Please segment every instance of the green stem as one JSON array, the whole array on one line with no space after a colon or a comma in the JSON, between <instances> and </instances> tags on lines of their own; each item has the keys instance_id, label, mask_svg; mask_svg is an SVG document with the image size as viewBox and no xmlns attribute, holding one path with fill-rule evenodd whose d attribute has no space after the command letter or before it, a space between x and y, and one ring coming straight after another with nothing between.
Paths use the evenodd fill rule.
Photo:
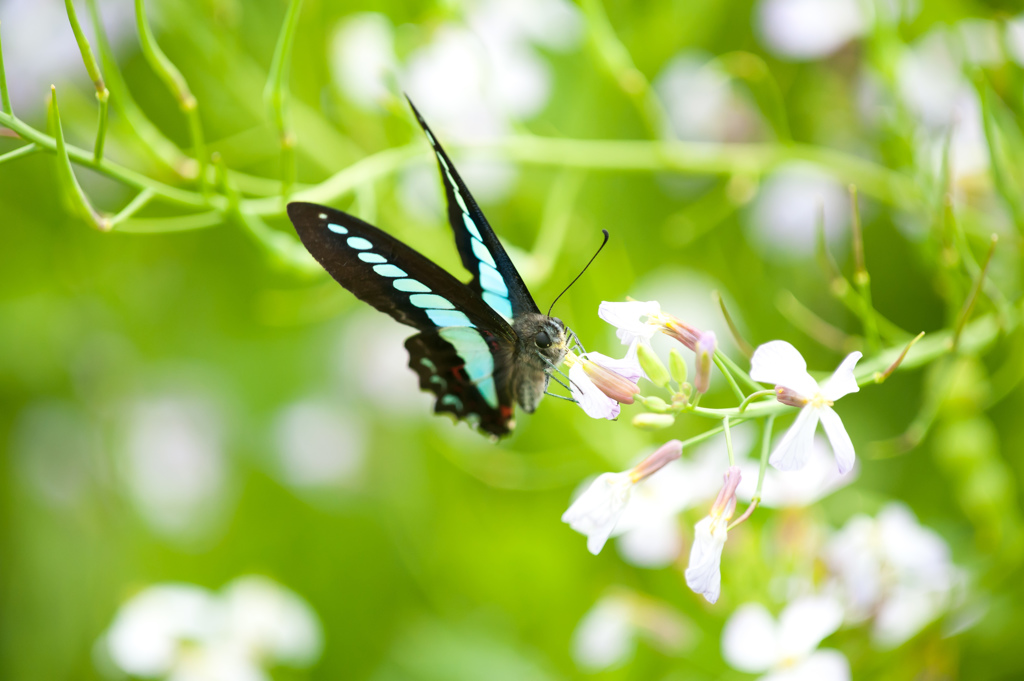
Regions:
<instances>
[{"instance_id":1,"label":"green stem","mask_svg":"<svg viewBox=\"0 0 1024 681\"><path fill-rule=\"evenodd\" d=\"M110 227L109 219L99 214L92 206L77 180L72 167L64 140L55 87L51 86L51 98L48 111L49 124L55 133L57 168L59 182L62 186L64 196L72 212L99 231L109 231Z\"/></svg>"},{"instance_id":2,"label":"green stem","mask_svg":"<svg viewBox=\"0 0 1024 681\"><path fill-rule=\"evenodd\" d=\"M193 145L193 151L199 166L198 172L201 186L205 195L208 187L206 171L207 163L205 143L198 111L198 104L182 74L161 49L156 41L148 22L145 11L144 0L135 0L136 22L143 54L153 70L165 84L178 101L180 109L186 116Z\"/></svg>"},{"instance_id":3,"label":"green stem","mask_svg":"<svg viewBox=\"0 0 1024 681\"><path fill-rule=\"evenodd\" d=\"M0 41L0 103L2 103L2 111L9 116L13 116L13 112L9 96L3 60L2 43Z\"/></svg>"},{"instance_id":4,"label":"green stem","mask_svg":"<svg viewBox=\"0 0 1024 681\"><path fill-rule=\"evenodd\" d=\"M776 416L772 415L765 420L764 430L762 440L762 448L760 460L759 474L754 496L754 500L760 502L762 487L768 463L773 427Z\"/></svg>"},{"instance_id":5,"label":"green stem","mask_svg":"<svg viewBox=\"0 0 1024 681\"><path fill-rule=\"evenodd\" d=\"M713 361L729 384L735 395L741 402L745 400L746 397L736 382L731 372L720 358L717 351L713 357Z\"/></svg>"},{"instance_id":6,"label":"green stem","mask_svg":"<svg viewBox=\"0 0 1024 681\"><path fill-rule=\"evenodd\" d=\"M105 87L102 92L97 92L97 98L99 102L99 118L93 157L94 163L99 163L103 157L108 120L109 92Z\"/></svg>"},{"instance_id":7,"label":"green stem","mask_svg":"<svg viewBox=\"0 0 1024 681\"><path fill-rule=\"evenodd\" d=\"M733 375L738 377L743 382L754 391L759 391L763 389L762 385L752 380L747 372L742 369L725 354L716 349L714 357L720 361L733 372Z\"/></svg>"},{"instance_id":8,"label":"green stem","mask_svg":"<svg viewBox=\"0 0 1024 681\"><path fill-rule=\"evenodd\" d=\"M773 396L776 394L774 389L769 389L765 390L761 390L753 393L745 398L738 408L739 413L743 413L751 402L762 397Z\"/></svg>"},{"instance_id":9,"label":"green stem","mask_svg":"<svg viewBox=\"0 0 1024 681\"><path fill-rule=\"evenodd\" d=\"M151 199L155 196L155 192L150 189L144 189L138 194L120 211L110 220L110 224L113 229L120 223L129 218L148 204Z\"/></svg>"},{"instance_id":10,"label":"green stem","mask_svg":"<svg viewBox=\"0 0 1024 681\"><path fill-rule=\"evenodd\" d=\"M116 226L115 231L126 233L145 234L162 234L203 229L223 225L225 221L225 215L219 211L208 211L200 213L164 218L130 218Z\"/></svg>"},{"instance_id":11,"label":"green stem","mask_svg":"<svg viewBox=\"0 0 1024 681\"><path fill-rule=\"evenodd\" d=\"M30 155L38 150L37 144L31 143L29 144L14 150L0 156L0 164L26 156Z\"/></svg>"},{"instance_id":12,"label":"green stem","mask_svg":"<svg viewBox=\"0 0 1024 681\"><path fill-rule=\"evenodd\" d=\"M162 198L170 202L191 206L208 207L211 203L220 208L224 201L210 200L197 193L173 187L152 179L142 174L105 159L97 163L93 154L72 145L65 145L66 152L71 161L90 168L138 189L151 188ZM35 143L40 149L53 153L57 153L57 143L54 138L39 131L13 116L0 113L0 124L18 134L20 138Z\"/></svg>"},{"instance_id":13,"label":"green stem","mask_svg":"<svg viewBox=\"0 0 1024 681\"><path fill-rule=\"evenodd\" d=\"M865 331L865 335L868 349L872 352L877 352L881 345L876 314L871 299L870 276L866 267L862 226L860 217L858 193L855 185L851 184L849 188L852 210L852 224L855 261L854 282L860 295L860 314Z\"/></svg>"},{"instance_id":14,"label":"green stem","mask_svg":"<svg viewBox=\"0 0 1024 681\"><path fill-rule=\"evenodd\" d=\"M282 200L286 202L296 175L294 150L295 144L295 137L289 125L287 107L289 94L288 85L288 67L290 63L291 51L298 23L302 0L291 0L286 15L276 46L263 96L265 105L270 109L271 117L278 132L282 153Z\"/></svg>"},{"instance_id":15,"label":"green stem","mask_svg":"<svg viewBox=\"0 0 1024 681\"><path fill-rule=\"evenodd\" d=\"M730 423L730 416L723 417L723 425L730 468L735 465L735 459L732 441Z\"/></svg>"}]
</instances>

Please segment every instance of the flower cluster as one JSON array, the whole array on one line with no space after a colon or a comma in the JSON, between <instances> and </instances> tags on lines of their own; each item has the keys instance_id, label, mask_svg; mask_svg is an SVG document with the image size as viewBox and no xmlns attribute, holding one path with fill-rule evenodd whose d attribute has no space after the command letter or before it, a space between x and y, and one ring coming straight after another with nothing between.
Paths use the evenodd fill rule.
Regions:
<instances>
[{"instance_id":1,"label":"flower cluster","mask_svg":"<svg viewBox=\"0 0 1024 681\"><path fill-rule=\"evenodd\" d=\"M319 621L308 605L294 593L264 577L248 576L235 579L218 595L192 584L170 583L151 586L140 592L122 606L100 643L100 649L113 667L130 676L188 681L259 681L270 680L264 668L279 665L302 668L311 666L321 655L322 637Z\"/></svg>"}]
</instances>

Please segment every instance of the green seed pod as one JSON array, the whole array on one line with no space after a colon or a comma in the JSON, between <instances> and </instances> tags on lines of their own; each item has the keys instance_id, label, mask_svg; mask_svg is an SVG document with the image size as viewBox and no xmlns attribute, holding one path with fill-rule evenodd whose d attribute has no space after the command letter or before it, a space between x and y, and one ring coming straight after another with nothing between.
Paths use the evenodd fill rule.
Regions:
<instances>
[{"instance_id":1,"label":"green seed pod","mask_svg":"<svg viewBox=\"0 0 1024 681\"><path fill-rule=\"evenodd\" d=\"M644 406L651 411L658 413L667 413L671 409L670 405L660 398L656 396L651 396L649 397L644 397L643 402Z\"/></svg>"}]
</instances>

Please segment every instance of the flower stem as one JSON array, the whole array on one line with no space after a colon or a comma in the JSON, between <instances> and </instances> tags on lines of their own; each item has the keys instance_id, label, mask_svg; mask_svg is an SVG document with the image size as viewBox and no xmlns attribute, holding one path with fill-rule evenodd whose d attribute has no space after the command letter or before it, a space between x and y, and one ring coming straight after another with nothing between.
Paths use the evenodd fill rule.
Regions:
<instances>
[{"instance_id":1,"label":"flower stem","mask_svg":"<svg viewBox=\"0 0 1024 681\"><path fill-rule=\"evenodd\" d=\"M712 296L718 304L729 329L737 346L748 360L753 354L753 348L742 336L726 306L724 300L719 292L716 290L712 292Z\"/></svg>"},{"instance_id":2,"label":"flower stem","mask_svg":"<svg viewBox=\"0 0 1024 681\"><path fill-rule=\"evenodd\" d=\"M14 150L0 156L0 164L26 156L30 155L38 150L37 144L31 143L29 144Z\"/></svg>"},{"instance_id":3,"label":"flower stem","mask_svg":"<svg viewBox=\"0 0 1024 681\"><path fill-rule=\"evenodd\" d=\"M746 399L746 397L736 382L736 381L731 372L721 359L717 350L713 356L713 360L715 364L726 379L737 398L742 402Z\"/></svg>"},{"instance_id":4,"label":"flower stem","mask_svg":"<svg viewBox=\"0 0 1024 681\"><path fill-rule=\"evenodd\" d=\"M876 314L871 300L870 277L866 265L864 254L864 240L859 208L859 200L856 185L850 184L849 189L852 211L852 226L855 263L854 282L860 295L861 315L868 349L872 352L877 352L880 347L880 341Z\"/></svg>"},{"instance_id":5,"label":"flower stem","mask_svg":"<svg viewBox=\"0 0 1024 681\"><path fill-rule=\"evenodd\" d=\"M0 106L2 106L2 111L9 116L13 116L13 112L9 96L3 60L2 46L2 42L0 42Z\"/></svg>"},{"instance_id":6,"label":"flower stem","mask_svg":"<svg viewBox=\"0 0 1024 681\"><path fill-rule=\"evenodd\" d=\"M302 0L291 0L277 42L263 95L264 103L269 109L279 137L281 147L282 175L281 195L282 203L286 203L296 177L295 146L295 135L290 126L287 108L289 95L288 76L292 50L302 4Z\"/></svg>"},{"instance_id":7,"label":"flower stem","mask_svg":"<svg viewBox=\"0 0 1024 681\"><path fill-rule=\"evenodd\" d=\"M771 389L761 390L753 393L745 398L738 409L742 414L752 401L761 397L771 396L775 396L775 390Z\"/></svg>"},{"instance_id":8,"label":"flower stem","mask_svg":"<svg viewBox=\"0 0 1024 681\"><path fill-rule=\"evenodd\" d=\"M958 348L961 334L965 325L976 302L978 296L984 284L988 269L994 254L998 238L997 234L992 234L988 253L981 270L969 295L965 300L963 307L958 318L952 338L952 350L955 352Z\"/></svg>"},{"instance_id":9,"label":"flower stem","mask_svg":"<svg viewBox=\"0 0 1024 681\"><path fill-rule=\"evenodd\" d=\"M51 98L48 111L49 124L55 133L58 181L62 186L64 195L72 212L91 226L100 231L110 231L110 220L96 211L92 206L77 180L70 161L64 139L59 112L55 87L51 85Z\"/></svg>"},{"instance_id":10,"label":"flower stem","mask_svg":"<svg viewBox=\"0 0 1024 681\"><path fill-rule=\"evenodd\" d=\"M729 462L730 467L735 465L735 459L732 441L730 423L730 417L726 416L723 420L723 426Z\"/></svg>"}]
</instances>

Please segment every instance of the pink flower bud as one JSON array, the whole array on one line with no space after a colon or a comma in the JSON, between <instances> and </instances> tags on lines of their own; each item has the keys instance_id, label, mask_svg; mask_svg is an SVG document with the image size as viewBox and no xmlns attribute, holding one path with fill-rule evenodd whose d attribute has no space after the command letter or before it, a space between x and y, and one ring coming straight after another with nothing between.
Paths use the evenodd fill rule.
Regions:
<instances>
[{"instance_id":1,"label":"pink flower bud","mask_svg":"<svg viewBox=\"0 0 1024 681\"><path fill-rule=\"evenodd\" d=\"M620 403L631 405L634 401L634 395L639 394L640 390L636 383L586 358L581 358L582 367L584 371L598 389L608 397Z\"/></svg>"},{"instance_id":2,"label":"pink flower bud","mask_svg":"<svg viewBox=\"0 0 1024 681\"><path fill-rule=\"evenodd\" d=\"M630 477L635 483L648 477L656 472L672 461L680 458L682 453L682 442L677 439L674 439L664 444L653 453L636 465L630 472Z\"/></svg>"},{"instance_id":3,"label":"pink flower bud","mask_svg":"<svg viewBox=\"0 0 1024 681\"><path fill-rule=\"evenodd\" d=\"M727 520L731 518L734 513L736 505L736 491L741 480L741 472L739 466L733 466L726 470L724 477L724 483L712 507L711 514L714 517L720 517Z\"/></svg>"},{"instance_id":4,"label":"pink flower bud","mask_svg":"<svg viewBox=\"0 0 1024 681\"><path fill-rule=\"evenodd\" d=\"M678 319L670 315L660 315L663 320L662 332L674 338L684 345L692 351L696 349L697 343L701 335L701 332Z\"/></svg>"},{"instance_id":5,"label":"pink flower bud","mask_svg":"<svg viewBox=\"0 0 1024 681\"><path fill-rule=\"evenodd\" d=\"M708 331L700 334L695 350L696 354L696 375L694 379L694 387L700 393L706 393L710 386L710 381L711 367L713 363L713 358L717 342L714 332Z\"/></svg>"},{"instance_id":6,"label":"pink flower bud","mask_svg":"<svg viewBox=\"0 0 1024 681\"><path fill-rule=\"evenodd\" d=\"M775 390L778 401L789 406L802 407L807 404L809 400L792 389L781 386L777 386Z\"/></svg>"}]
</instances>

